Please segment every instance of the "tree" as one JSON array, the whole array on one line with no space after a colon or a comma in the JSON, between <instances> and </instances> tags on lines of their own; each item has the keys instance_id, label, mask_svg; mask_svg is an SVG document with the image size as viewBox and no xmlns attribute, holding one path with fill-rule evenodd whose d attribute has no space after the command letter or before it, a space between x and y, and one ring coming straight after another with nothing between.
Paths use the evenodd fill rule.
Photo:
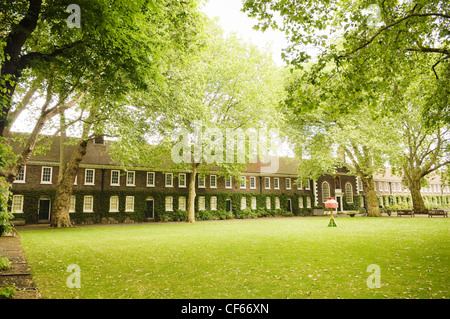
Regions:
<instances>
[{"instance_id":1,"label":"tree","mask_svg":"<svg viewBox=\"0 0 450 319\"><path fill-rule=\"evenodd\" d=\"M9 189L16 176L33 152L37 138L45 124L53 117L78 104L83 103L83 97L88 96L92 99L105 99L107 107L114 107L115 103L123 103L131 91L145 91L162 84L165 79L164 70L167 66L165 56L168 50L181 52L187 47L202 25L202 17L197 8L197 0L187 3L175 1L116 1L113 6L109 1L82 1L77 5L81 15L81 28L69 28L67 8L70 3L66 1L55 1L50 4L37 0L16 2L10 0L8 4L1 4L0 27L1 58L0 91L0 136L8 136L12 124L30 103L32 96L37 92L45 92L45 99L37 122L32 133L28 136L28 143L14 165L7 167L0 172L0 176L4 176L4 189ZM7 148L8 139L4 139L1 148Z\"/></svg>"},{"instance_id":2,"label":"tree","mask_svg":"<svg viewBox=\"0 0 450 319\"><path fill-rule=\"evenodd\" d=\"M423 117L431 126L435 120L443 119L450 123L448 100L450 83L450 43L449 39L450 19L448 1L374 1L370 2L358 1L332 0L327 2L311 0L301 2L286 0L246 0L243 9L250 17L256 17L260 21L254 28L264 30L268 28L276 28L284 31L292 44L282 53L285 60L300 68L312 57L307 48L316 47L319 51L316 66L303 75L303 81L313 84L327 82L329 74L322 72L332 62L336 68L334 73L343 82L352 83L356 90L365 90L373 101L373 107L390 111L395 105L376 99L381 98L380 91L388 95L398 83L398 70L407 66L411 69L427 69L429 78L434 80L432 84L433 92L429 97L429 101L423 111ZM346 111L358 108L359 104L347 105ZM313 109L315 104L305 104L303 109ZM324 94L338 94L334 88Z\"/></svg>"},{"instance_id":3,"label":"tree","mask_svg":"<svg viewBox=\"0 0 450 319\"><path fill-rule=\"evenodd\" d=\"M199 51L192 55L188 64L174 63L168 74L170 81L167 88L160 92L159 99L153 102L157 105L158 113L149 115L154 121L153 125L159 129L159 147L164 150L164 169L181 169L190 171L188 206L188 222L195 222L195 190L198 175L202 175L213 166L218 167L223 176L238 176L240 171L244 168L245 160L237 160L240 150L244 151L243 147L227 147L231 141L228 137L232 134L240 134L250 130L266 132L280 123L282 119L275 109L284 95L280 70L275 65L267 53L260 52L255 46L244 42L233 35L224 38L221 30L214 26L206 30L203 36L198 42ZM248 137L238 141L248 146ZM168 154L172 154L170 161Z\"/></svg>"},{"instance_id":4,"label":"tree","mask_svg":"<svg viewBox=\"0 0 450 319\"><path fill-rule=\"evenodd\" d=\"M144 89L150 79L155 80L155 75L160 73L160 60L167 45L177 43L183 46L197 32L196 27L199 23L198 2L193 0L188 3L171 0L163 1L127 1L121 0L113 2L101 0L92 1L88 0L77 1L77 5L69 7L81 18L79 27L69 25L71 14L67 11L71 2L64 0L46 2L41 0L15 1L9 0L0 4L0 61L1 65L0 82L0 137L8 124L7 117L13 106L13 98L15 90L20 83L22 76L31 71L35 77L53 67L57 75L66 79L72 77L78 78L81 72L85 79L90 77L83 71L92 70L90 80L99 75L100 65L103 66L100 80L115 78L118 86L123 83L122 78Z\"/></svg>"},{"instance_id":5,"label":"tree","mask_svg":"<svg viewBox=\"0 0 450 319\"><path fill-rule=\"evenodd\" d=\"M407 89L401 95L402 98L397 100L404 111L395 114L398 122L396 126L400 128L400 132L402 139L401 147L403 151L398 158L392 157L390 162L403 176L411 193L413 205L415 213L423 213L427 210L420 192L426 181L433 173L446 174L450 163L450 126L442 119L435 118L433 125L426 125L421 117L421 110L427 107L428 100L425 95L429 92L429 84L430 80L424 75L418 74Z\"/></svg>"},{"instance_id":6,"label":"tree","mask_svg":"<svg viewBox=\"0 0 450 319\"><path fill-rule=\"evenodd\" d=\"M296 72L291 84L287 86L289 94L285 104L286 119L289 119L286 127L290 142L300 162L299 169L300 179L309 177L316 179L325 173L333 174L341 167L345 166L360 178L367 197L367 212L369 216L380 216L380 212L373 179L373 175L383 170L390 157L399 152L400 135L392 118L381 116L381 111L371 108L364 96L364 92L354 91L345 84L334 79L329 81L328 85L337 87L349 93L345 100L341 100L341 95L327 95L326 100L322 96L322 92L328 88L320 84L314 86L298 81L302 76ZM341 112L343 105L357 102L359 107L351 112ZM306 111L301 108L305 100L316 105L313 110ZM329 72L333 72L332 67Z\"/></svg>"}]
</instances>

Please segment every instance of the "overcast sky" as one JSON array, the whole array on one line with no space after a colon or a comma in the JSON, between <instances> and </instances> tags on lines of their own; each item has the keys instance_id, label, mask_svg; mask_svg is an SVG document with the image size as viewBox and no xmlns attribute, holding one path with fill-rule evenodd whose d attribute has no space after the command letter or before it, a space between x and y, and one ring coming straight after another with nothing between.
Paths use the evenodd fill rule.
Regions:
<instances>
[{"instance_id":1,"label":"overcast sky","mask_svg":"<svg viewBox=\"0 0 450 319\"><path fill-rule=\"evenodd\" d=\"M288 45L283 34L279 31L267 30L264 32L253 30L253 26L257 23L256 19L249 18L245 13L241 11L242 7L242 0L210 0L201 11L205 12L210 18L219 17L219 23L226 32L235 32L244 40L249 41L262 48L264 48L270 45L274 62L279 66L283 65L281 57L281 50Z\"/></svg>"}]
</instances>

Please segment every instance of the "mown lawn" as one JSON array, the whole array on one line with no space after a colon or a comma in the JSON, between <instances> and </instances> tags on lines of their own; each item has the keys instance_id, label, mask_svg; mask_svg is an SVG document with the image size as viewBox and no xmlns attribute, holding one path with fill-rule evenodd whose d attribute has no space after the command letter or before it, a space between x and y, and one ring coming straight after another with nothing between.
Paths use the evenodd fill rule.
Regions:
<instances>
[{"instance_id":1,"label":"mown lawn","mask_svg":"<svg viewBox=\"0 0 450 319\"><path fill-rule=\"evenodd\" d=\"M116 226L81 227L72 229L18 231L36 284L43 298L298 298L449 298L449 234L450 218L337 218L337 228L327 228L328 218L290 218L199 222L194 224L180 223L163 223ZM66 282L71 273L65 272L70 264L77 264L81 270L81 288L68 288ZM373 263L380 267L380 288L369 288L367 267Z\"/></svg>"}]
</instances>

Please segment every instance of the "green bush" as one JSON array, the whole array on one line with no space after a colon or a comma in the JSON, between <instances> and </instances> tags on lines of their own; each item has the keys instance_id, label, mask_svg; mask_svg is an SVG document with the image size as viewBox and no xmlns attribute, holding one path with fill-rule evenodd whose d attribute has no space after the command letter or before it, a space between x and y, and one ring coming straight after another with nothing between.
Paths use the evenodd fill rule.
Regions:
<instances>
[{"instance_id":1,"label":"green bush","mask_svg":"<svg viewBox=\"0 0 450 319\"><path fill-rule=\"evenodd\" d=\"M175 221L187 221L187 211L179 210L178 209L174 211L172 215L172 220Z\"/></svg>"},{"instance_id":2,"label":"green bush","mask_svg":"<svg viewBox=\"0 0 450 319\"><path fill-rule=\"evenodd\" d=\"M8 258L0 256L0 271L2 271L6 270L10 268L11 263Z\"/></svg>"},{"instance_id":3,"label":"green bush","mask_svg":"<svg viewBox=\"0 0 450 319\"><path fill-rule=\"evenodd\" d=\"M196 211L196 212L195 216L196 220L208 220L215 219L213 214L210 210L206 209L207 210L202 210Z\"/></svg>"},{"instance_id":4,"label":"green bush","mask_svg":"<svg viewBox=\"0 0 450 319\"><path fill-rule=\"evenodd\" d=\"M253 210L249 208L246 208L242 210L237 210L235 214L236 216L236 218L241 219L255 218L259 217L256 211Z\"/></svg>"},{"instance_id":5,"label":"green bush","mask_svg":"<svg viewBox=\"0 0 450 319\"><path fill-rule=\"evenodd\" d=\"M7 285L3 287L0 287L0 299L11 299L15 294L17 290L15 284L11 285Z\"/></svg>"},{"instance_id":6,"label":"green bush","mask_svg":"<svg viewBox=\"0 0 450 319\"><path fill-rule=\"evenodd\" d=\"M276 209L278 210L274 210L274 215L277 216L288 217L292 217L293 215L293 213L292 212L281 209Z\"/></svg>"},{"instance_id":7,"label":"green bush","mask_svg":"<svg viewBox=\"0 0 450 319\"><path fill-rule=\"evenodd\" d=\"M220 210L215 211L215 215L217 216L217 219L225 220L226 219L233 219L233 213L224 209L220 209Z\"/></svg>"},{"instance_id":8,"label":"green bush","mask_svg":"<svg viewBox=\"0 0 450 319\"><path fill-rule=\"evenodd\" d=\"M256 214L260 217L268 217L272 216L271 212L270 211L263 208L259 208L256 210Z\"/></svg>"}]
</instances>

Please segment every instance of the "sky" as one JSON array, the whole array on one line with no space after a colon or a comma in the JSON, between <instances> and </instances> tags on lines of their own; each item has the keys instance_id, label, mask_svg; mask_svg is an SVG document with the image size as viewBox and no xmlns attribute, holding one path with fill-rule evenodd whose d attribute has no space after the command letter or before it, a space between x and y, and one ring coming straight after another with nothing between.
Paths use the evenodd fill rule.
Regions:
<instances>
[{"instance_id":1,"label":"sky","mask_svg":"<svg viewBox=\"0 0 450 319\"><path fill-rule=\"evenodd\" d=\"M284 35L280 31L266 30L265 32L253 30L253 27L258 21L249 17L245 13L241 11L242 7L242 0L209 0L202 10L207 15L212 18L218 17L218 23L227 33L231 32L235 32L244 40L249 41L263 49L268 46L270 46L272 53L273 61L279 66L285 65L281 58L281 50L286 47L288 43L285 39Z\"/></svg>"}]
</instances>

